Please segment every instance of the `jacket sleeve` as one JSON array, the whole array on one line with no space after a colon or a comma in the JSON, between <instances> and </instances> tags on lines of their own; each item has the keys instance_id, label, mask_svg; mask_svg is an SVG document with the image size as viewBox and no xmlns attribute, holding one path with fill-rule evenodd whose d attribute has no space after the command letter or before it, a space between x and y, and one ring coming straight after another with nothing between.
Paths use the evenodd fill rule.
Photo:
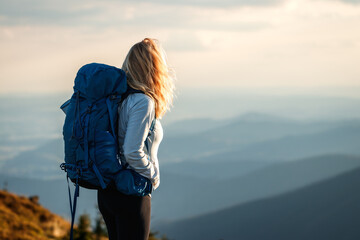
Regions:
<instances>
[{"instance_id":1,"label":"jacket sleeve","mask_svg":"<svg viewBox=\"0 0 360 240\"><path fill-rule=\"evenodd\" d=\"M154 104L151 98L142 94L142 97L140 94L139 100L135 102L132 106L129 106L128 113L129 118L125 135L123 147L123 152L126 160L130 167L131 168L136 171L143 176L153 181L153 178L155 174L155 170L153 165L150 160L148 154L144 150L145 145L145 141L148 135L151 123L155 116Z\"/></svg>"}]
</instances>

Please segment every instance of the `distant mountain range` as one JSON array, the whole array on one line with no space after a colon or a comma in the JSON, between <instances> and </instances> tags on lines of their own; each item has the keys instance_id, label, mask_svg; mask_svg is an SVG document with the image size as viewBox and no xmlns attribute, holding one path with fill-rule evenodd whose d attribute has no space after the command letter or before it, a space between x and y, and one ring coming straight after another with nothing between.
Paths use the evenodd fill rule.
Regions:
<instances>
[{"instance_id":1,"label":"distant mountain range","mask_svg":"<svg viewBox=\"0 0 360 240\"><path fill-rule=\"evenodd\" d=\"M161 172L161 183L159 189L153 193L152 202L153 223L155 227L166 219L178 219L202 214L229 206L279 194L289 191L332 177L360 166L360 157L354 157L343 155L327 155L301 160L274 164L234 177L220 179L205 177L201 178L182 174L182 172L174 173ZM61 179L47 180L41 180L15 177L6 175L0 175L0 184L6 183L10 191L20 194L31 195L39 195L41 204L58 214L68 219L70 218L69 203L65 173ZM78 213L87 213L94 217L96 216L96 191L92 190L81 189L78 205ZM233 165L224 161L224 168L222 173L226 174L226 170L235 166L241 168L241 164ZM207 170L200 165L198 171Z\"/></svg>"},{"instance_id":2,"label":"distant mountain range","mask_svg":"<svg viewBox=\"0 0 360 240\"><path fill-rule=\"evenodd\" d=\"M203 132L169 137L165 137L159 149L160 164L166 169L170 169L164 165L178 161L216 163L227 161L239 162L240 160L250 162L249 169L243 168L245 172L262 166L267 163L302 158L331 153L335 153L358 155L360 151L358 144L360 140L360 121L305 123L276 117L254 114L241 117L223 125ZM22 177L48 179L58 178L63 175L59 170L59 165L63 160L63 141L60 139L50 140L45 144L36 149L22 152L16 156L0 163L0 173Z\"/></svg>"},{"instance_id":3,"label":"distant mountain range","mask_svg":"<svg viewBox=\"0 0 360 240\"><path fill-rule=\"evenodd\" d=\"M217 240L221 239L232 240L244 239L249 240L326 240L355 240L360 239L360 230L359 226L360 220L360 167L337 176L297 190L269 198L265 198L195 217L167 223L158 226L157 229L166 234L170 239L185 240L197 240L201 239L212 240Z\"/></svg>"},{"instance_id":4,"label":"distant mountain range","mask_svg":"<svg viewBox=\"0 0 360 240\"><path fill-rule=\"evenodd\" d=\"M273 163L266 161L258 161L236 160L235 156L229 159L226 158L222 159L220 158L216 159L212 157L214 156L209 156L207 160L204 158L193 160L188 160L179 162L164 164L161 167L161 171L169 175L173 175L175 176L180 174L184 177L193 177L201 179L212 179L213 181L218 180L223 180L236 177L239 177L270 165Z\"/></svg>"},{"instance_id":5,"label":"distant mountain range","mask_svg":"<svg viewBox=\"0 0 360 240\"><path fill-rule=\"evenodd\" d=\"M205 159L205 161L221 159L244 160L281 160L284 158L298 158L321 154L332 153L356 153L360 153L360 149L353 146L360 140L360 121L356 120L352 121L328 122L304 122L271 116L258 114L251 114L251 116L247 115L235 119L222 125L218 123L212 128L204 131L177 135L172 134L166 135L166 128L163 142L159 150L159 159L169 162L188 160ZM200 123L194 120L194 122L188 121L188 129L195 129ZM177 125L180 125L180 130L184 129L180 122L176 125L172 125L169 131L175 131ZM276 152L268 153L268 149L272 149L275 147ZM213 122L204 122L205 127ZM282 154L278 156L280 150ZM283 145L289 141L289 144Z\"/></svg>"},{"instance_id":6,"label":"distant mountain range","mask_svg":"<svg viewBox=\"0 0 360 240\"><path fill-rule=\"evenodd\" d=\"M360 124L355 124L327 130L322 132L299 135L289 135L275 139L267 140L258 142L244 146L235 147L230 150L219 153L210 154L206 156L194 158L192 160L208 162L208 161L212 162L219 161L219 159L254 161L263 161L274 162L292 160L325 154L345 154L360 155L360 149L359 145L360 141ZM191 161L191 158L186 160Z\"/></svg>"},{"instance_id":7,"label":"distant mountain range","mask_svg":"<svg viewBox=\"0 0 360 240\"><path fill-rule=\"evenodd\" d=\"M170 136L164 138L160 150L161 187L153 193L153 222L156 227L164 220L171 220L195 216L238 204L280 194L312 184L345 172L360 166L360 124L359 120L334 122L303 122L261 114L252 113L235 118L221 121L215 120L186 120L169 126ZM0 166L0 184L7 182L10 190L20 194L39 195L42 205L69 219L69 207L65 174L58 166L63 160L63 140L59 138L50 141L38 148L23 152L12 158L2 162ZM79 202L79 213L88 212L93 218L96 214L96 191L81 190Z\"/></svg>"},{"instance_id":8,"label":"distant mountain range","mask_svg":"<svg viewBox=\"0 0 360 240\"><path fill-rule=\"evenodd\" d=\"M295 161L281 162L269 165L240 176L220 180L209 178L206 179L193 176L182 176L181 172L168 174L164 171L161 175L161 186L153 196L154 218L180 218L203 214L207 212L233 205L279 194L312 184L345 172L355 168L360 167L360 157L355 157L343 155L322 155L324 156L313 157ZM237 167L241 168L240 164L231 166L232 162L225 161L217 166L218 174L226 174L228 169L232 167ZM206 171L206 167L197 169L200 175L202 171Z\"/></svg>"},{"instance_id":9,"label":"distant mountain range","mask_svg":"<svg viewBox=\"0 0 360 240\"><path fill-rule=\"evenodd\" d=\"M0 173L8 175L28 178L43 179L50 179L59 178L64 176L64 172L60 170L60 165L63 161L64 157L63 148L63 139L55 139L33 150L26 151L22 152L13 158L5 161L1 166Z\"/></svg>"}]
</instances>

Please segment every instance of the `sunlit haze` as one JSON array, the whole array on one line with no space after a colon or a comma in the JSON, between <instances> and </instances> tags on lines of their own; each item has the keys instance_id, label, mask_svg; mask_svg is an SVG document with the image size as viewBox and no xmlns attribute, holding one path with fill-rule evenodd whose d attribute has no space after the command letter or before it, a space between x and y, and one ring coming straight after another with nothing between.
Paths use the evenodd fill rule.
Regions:
<instances>
[{"instance_id":1,"label":"sunlit haze","mask_svg":"<svg viewBox=\"0 0 360 240\"><path fill-rule=\"evenodd\" d=\"M342 96L360 96L360 68L358 67L360 59L360 1L291 0L235 1L171 1L93 1L47 1L43 0L27 1L16 0L8 1L0 0L0 89L1 93L25 92L30 93L71 91L75 75L79 67L89 62L101 62L120 67L127 52L132 45L146 37L159 38L167 52L170 65L177 71L177 88L207 88L264 89L264 91L305 92L320 93L326 91L336 93L339 88Z\"/></svg>"}]
</instances>

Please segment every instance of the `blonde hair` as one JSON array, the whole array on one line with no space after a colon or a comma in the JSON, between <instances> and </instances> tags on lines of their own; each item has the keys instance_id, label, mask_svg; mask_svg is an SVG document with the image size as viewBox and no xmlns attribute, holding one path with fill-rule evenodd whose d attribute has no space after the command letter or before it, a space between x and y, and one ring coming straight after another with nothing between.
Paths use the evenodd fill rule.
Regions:
<instances>
[{"instance_id":1,"label":"blonde hair","mask_svg":"<svg viewBox=\"0 0 360 240\"><path fill-rule=\"evenodd\" d=\"M155 112L156 118L161 118L172 105L174 89L174 83L173 85L174 76L173 71L168 66L166 60L166 56L164 51L157 40L148 38L145 38L144 40L136 44L131 48L124 61L122 68L126 73L129 86L135 89L142 91L153 99L155 103Z\"/></svg>"}]
</instances>

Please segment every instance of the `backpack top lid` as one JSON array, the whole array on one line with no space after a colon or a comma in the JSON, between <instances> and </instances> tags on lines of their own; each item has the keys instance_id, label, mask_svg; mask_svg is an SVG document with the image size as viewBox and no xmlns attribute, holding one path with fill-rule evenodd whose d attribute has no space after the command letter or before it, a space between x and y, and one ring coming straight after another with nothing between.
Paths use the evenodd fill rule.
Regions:
<instances>
[{"instance_id":1,"label":"backpack top lid","mask_svg":"<svg viewBox=\"0 0 360 240\"><path fill-rule=\"evenodd\" d=\"M118 68L104 64L96 63L87 64L80 68L75 79L74 86L74 92L79 91L81 96L91 101L95 101L99 99L107 96L116 94L117 95L123 94L127 90L127 86L126 75L124 71Z\"/></svg>"}]
</instances>

